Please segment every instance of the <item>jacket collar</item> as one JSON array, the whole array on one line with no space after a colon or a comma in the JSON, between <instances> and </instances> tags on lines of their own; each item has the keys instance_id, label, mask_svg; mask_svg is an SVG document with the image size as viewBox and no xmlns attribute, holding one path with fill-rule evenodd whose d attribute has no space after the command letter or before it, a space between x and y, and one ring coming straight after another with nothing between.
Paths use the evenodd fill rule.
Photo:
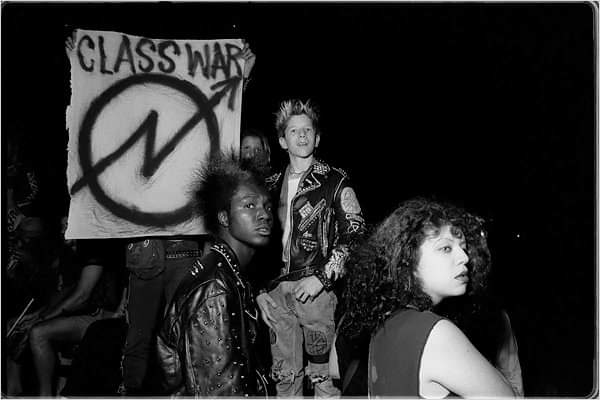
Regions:
<instances>
[{"instance_id":1,"label":"jacket collar","mask_svg":"<svg viewBox=\"0 0 600 400\"><path fill-rule=\"evenodd\" d=\"M326 164L320 160L315 159L307 171L302 175L299 185L297 195L299 195L316 189L322 186L322 181L329 171L330 167ZM286 177L289 172L289 164L286 170Z\"/></svg>"},{"instance_id":2,"label":"jacket collar","mask_svg":"<svg viewBox=\"0 0 600 400\"><path fill-rule=\"evenodd\" d=\"M322 186L322 181L327 175L331 169L330 166L321 160L315 158L313 162L306 172L301 177L298 189L298 194L304 193L313 190ZM287 180L290 168L288 164L284 170L272 175L265 180L269 189L280 188L283 182Z\"/></svg>"},{"instance_id":3,"label":"jacket collar","mask_svg":"<svg viewBox=\"0 0 600 400\"><path fill-rule=\"evenodd\" d=\"M236 255L231 248L226 242L219 238L215 236L215 240L211 248L212 250L220 254L227 262L237 277L240 278L240 267L239 262Z\"/></svg>"}]
</instances>

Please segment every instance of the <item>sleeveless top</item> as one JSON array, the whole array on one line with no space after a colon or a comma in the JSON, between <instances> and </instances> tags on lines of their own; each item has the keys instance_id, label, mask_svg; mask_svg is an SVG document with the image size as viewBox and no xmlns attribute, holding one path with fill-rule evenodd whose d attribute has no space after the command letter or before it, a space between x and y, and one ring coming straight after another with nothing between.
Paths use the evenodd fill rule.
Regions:
<instances>
[{"instance_id":1,"label":"sleeveless top","mask_svg":"<svg viewBox=\"0 0 600 400\"><path fill-rule=\"evenodd\" d=\"M370 396L402 396L419 397L419 371L423 350L433 326L443 318L429 311L422 312L414 309L402 309L394 314L381 325L371 339L369 349L368 376L368 388Z\"/></svg>"}]
</instances>

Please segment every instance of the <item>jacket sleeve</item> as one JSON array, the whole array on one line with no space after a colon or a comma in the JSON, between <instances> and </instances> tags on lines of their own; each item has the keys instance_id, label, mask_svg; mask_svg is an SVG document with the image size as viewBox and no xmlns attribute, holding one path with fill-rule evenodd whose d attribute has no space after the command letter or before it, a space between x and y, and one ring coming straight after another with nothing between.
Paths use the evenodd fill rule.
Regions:
<instances>
[{"instance_id":1,"label":"jacket sleeve","mask_svg":"<svg viewBox=\"0 0 600 400\"><path fill-rule=\"evenodd\" d=\"M162 370L165 390L170 394L174 394L182 390L184 386L182 374L182 366L177 347L179 342L181 327L181 320L178 315L174 310L169 310L166 314L166 318L158 335L157 340L157 351L160 365ZM176 307L174 301L170 308Z\"/></svg>"},{"instance_id":2,"label":"jacket sleeve","mask_svg":"<svg viewBox=\"0 0 600 400\"><path fill-rule=\"evenodd\" d=\"M346 260L349 255L351 247L357 239L365 233L365 222L362 214L362 210L357 198L356 194L348 179L345 175L341 180L336 189L334 194L333 207L335 222L335 235L333 239L333 245L326 263L324 267L324 273L327 279L333 281L342 277L345 273L344 267Z\"/></svg>"},{"instance_id":3,"label":"jacket sleeve","mask_svg":"<svg viewBox=\"0 0 600 400\"><path fill-rule=\"evenodd\" d=\"M204 292L202 296L205 300L198 303L190 313L185 336L191 365L187 368L193 368L194 394L207 397L228 396L241 396L244 392L241 383L244 377L242 372L243 362L241 355L239 332L231 323L239 318L237 307L229 303L228 291L219 278L210 282L203 288Z\"/></svg>"}]
</instances>

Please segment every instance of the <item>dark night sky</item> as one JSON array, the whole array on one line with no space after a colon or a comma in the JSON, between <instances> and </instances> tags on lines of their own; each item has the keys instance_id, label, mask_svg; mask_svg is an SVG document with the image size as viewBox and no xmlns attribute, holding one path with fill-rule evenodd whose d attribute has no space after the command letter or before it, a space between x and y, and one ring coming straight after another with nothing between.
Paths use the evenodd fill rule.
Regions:
<instances>
[{"instance_id":1,"label":"dark night sky","mask_svg":"<svg viewBox=\"0 0 600 400\"><path fill-rule=\"evenodd\" d=\"M46 212L51 215L66 205L66 149L65 110L69 95L69 69L64 51L65 27L119 31L154 38L195 39L245 37L258 57L251 84L244 96L243 124L274 134L272 114L280 100L290 97L312 98L321 106L323 135L319 156L349 172L369 222L378 222L402 200L420 194L455 202L489 219L495 272L494 283L512 319L518 336L526 395L584 396L592 391L595 380L593 367L596 354L596 236L595 163L597 139L595 125L594 9L587 3L479 4L384 3L380 4L272 4L266 3L162 4L28 4L2 4L2 130L18 129L33 146L32 157L42 179Z\"/></svg>"}]
</instances>

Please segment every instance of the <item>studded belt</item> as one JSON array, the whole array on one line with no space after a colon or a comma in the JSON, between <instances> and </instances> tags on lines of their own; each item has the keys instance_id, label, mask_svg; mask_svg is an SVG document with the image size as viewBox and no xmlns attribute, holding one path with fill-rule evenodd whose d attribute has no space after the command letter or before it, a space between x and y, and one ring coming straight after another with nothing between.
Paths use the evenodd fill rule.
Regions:
<instances>
[{"instance_id":1,"label":"studded belt","mask_svg":"<svg viewBox=\"0 0 600 400\"><path fill-rule=\"evenodd\" d=\"M316 267L307 267L303 269L296 270L280 276L272 281L268 282L267 286L267 290L270 291L277 287L281 282L286 281L296 281L309 276L314 275L320 269Z\"/></svg>"},{"instance_id":2,"label":"studded belt","mask_svg":"<svg viewBox=\"0 0 600 400\"><path fill-rule=\"evenodd\" d=\"M202 250L179 250L181 251L176 251L168 252L167 250L165 257L167 259L193 258L196 258L202 256Z\"/></svg>"}]
</instances>

